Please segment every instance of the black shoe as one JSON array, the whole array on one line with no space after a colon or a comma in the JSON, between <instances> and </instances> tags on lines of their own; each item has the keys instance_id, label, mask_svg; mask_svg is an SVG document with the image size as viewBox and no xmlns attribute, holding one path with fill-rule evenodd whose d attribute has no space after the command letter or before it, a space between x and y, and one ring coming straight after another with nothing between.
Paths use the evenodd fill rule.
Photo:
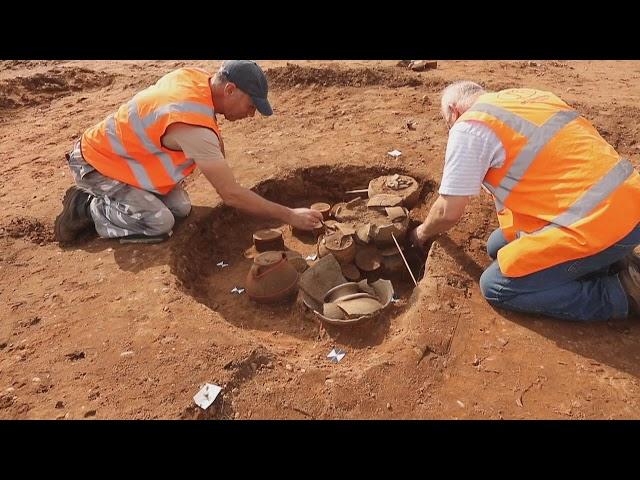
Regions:
<instances>
[{"instance_id":1,"label":"black shoe","mask_svg":"<svg viewBox=\"0 0 640 480\"><path fill-rule=\"evenodd\" d=\"M54 228L55 239L60 243L68 243L74 241L81 234L95 225L89 211L89 206L92 196L75 186L71 186L66 192L63 201L63 210L57 217L55 221Z\"/></svg>"}]
</instances>

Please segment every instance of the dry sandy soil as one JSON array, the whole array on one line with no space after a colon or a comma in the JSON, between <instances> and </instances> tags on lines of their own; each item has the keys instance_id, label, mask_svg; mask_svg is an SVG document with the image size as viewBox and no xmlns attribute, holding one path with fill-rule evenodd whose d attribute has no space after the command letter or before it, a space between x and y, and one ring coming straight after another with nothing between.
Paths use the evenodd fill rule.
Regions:
<instances>
[{"instance_id":1,"label":"dry sandy soil","mask_svg":"<svg viewBox=\"0 0 640 480\"><path fill-rule=\"evenodd\" d=\"M490 197L483 194L474 201L459 225L432 245L425 275L416 290L399 284L400 300L382 317L352 328L321 328L299 305L260 307L229 290L242 283L250 264L251 231L274 224L245 216L222 205L218 196L198 172L186 182L195 208L166 244L126 245L93 237L73 247L61 248L52 239L52 224L61 207L63 192L73 183L63 156L83 131L171 69L194 64L214 71L220 62L148 61L0 61L0 168L2 172L0 226L0 419L99 418L321 419L400 418L439 419L640 418L640 327L637 320L580 324L494 310L480 296L477 280L489 261L485 251L487 237L497 225ZM440 61L437 69L418 73L396 66L396 61L265 61L276 116L231 123L221 120L228 158L240 182L272 199L300 207L321 200L338 201L346 188L362 188L372 176L395 171L413 175L423 183L423 198L411 217L424 218L439 183L447 132L439 116L439 91L450 81L467 77L494 89L522 86L553 90L593 121L607 140L638 167L640 147L640 61ZM205 381L223 386L223 393L206 412L194 406L193 396ZM335 346L348 351L341 363L330 363L325 355ZM404 153L397 161L385 154L394 148ZM223 271L215 265L222 259L231 265ZM302 243L296 246L310 253L314 246Z\"/></svg>"}]
</instances>

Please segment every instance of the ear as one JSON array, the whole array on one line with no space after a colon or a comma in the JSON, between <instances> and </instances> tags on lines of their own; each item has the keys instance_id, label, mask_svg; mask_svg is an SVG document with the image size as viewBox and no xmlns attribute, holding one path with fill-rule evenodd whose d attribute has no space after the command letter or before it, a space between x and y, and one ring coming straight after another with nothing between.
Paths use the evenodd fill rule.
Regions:
<instances>
[{"instance_id":1,"label":"ear","mask_svg":"<svg viewBox=\"0 0 640 480\"><path fill-rule=\"evenodd\" d=\"M231 82L229 82L225 85L224 90L224 92L226 96L230 96L236 89L237 88L235 84Z\"/></svg>"},{"instance_id":2,"label":"ear","mask_svg":"<svg viewBox=\"0 0 640 480\"><path fill-rule=\"evenodd\" d=\"M457 106L451 103L448 107L449 112L451 121L451 125L453 125L458 119L461 115L461 113Z\"/></svg>"}]
</instances>

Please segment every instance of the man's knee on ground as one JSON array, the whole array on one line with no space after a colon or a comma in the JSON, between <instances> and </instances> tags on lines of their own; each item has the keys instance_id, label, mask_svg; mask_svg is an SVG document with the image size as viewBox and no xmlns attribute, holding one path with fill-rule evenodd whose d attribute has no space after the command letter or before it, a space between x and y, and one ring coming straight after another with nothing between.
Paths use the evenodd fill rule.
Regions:
<instances>
[{"instance_id":1,"label":"man's knee on ground","mask_svg":"<svg viewBox=\"0 0 640 480\"><path fill-rule=\"evenodd\" d=\"M479 285L481 292L486 300L493 305L497 305L503 301L502 295L500 293L501 289L499 287L498 279L501 274L497 261L494 261L483 273L480 278Z\"/></svg>"},{"instance_id":2,"label":"man's knee on ground","mask_svg":"<svg viewBox=\"0 0 640 480\"><path fill-rule=\"evenodd\" d=\"M172 230L175 223L175 219L173 213L167 207L149 215L146 219L146 223L144 231L145 235L152 236L167 234Z\"/></svg>"},{"instance_id":3,"label":"man's knee on ground","mask_svg":"<svg viewBox=\"0 0 640 480\"><path fill-rule=\"evenodd\" d=\"M174 216L178 218L183 218L187 217L190 213L192 208L190 202L186 202L184 203L180 203L172 205L171 210Z\"/></svg>"},{"instance_id":4,"label":"man's knee on ground","mask_svg":"<svg viewBox=\"0 0 640 480\"><path fill-rule=\"evenodd\" d=\"M167 195L161 198L168 209L178 218L183 218L188 216L191 211L191 202L187 193L180 187L175 189Z\"/></svg>"}]
</instances>

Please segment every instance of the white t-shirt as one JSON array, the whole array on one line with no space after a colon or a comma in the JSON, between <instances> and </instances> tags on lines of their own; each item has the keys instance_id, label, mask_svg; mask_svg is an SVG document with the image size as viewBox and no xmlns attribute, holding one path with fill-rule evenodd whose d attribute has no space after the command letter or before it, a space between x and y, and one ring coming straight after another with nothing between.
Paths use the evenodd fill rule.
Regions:
<instances>
[{"instance_id":1,"label":"white t-shirt","mask_svg":"<svg viewBox=\"0 0 640 480\"><path fill-rule=\"evenodd\" d=\"M492 130L482 123L473 121L456 122L450 131L446 151L444 168L439 193L443 195L460 196L474 196L480 193L482 182L489 168L498 168L504 165L506 154L501 142Z\"/></svg>"}]
</instances>

